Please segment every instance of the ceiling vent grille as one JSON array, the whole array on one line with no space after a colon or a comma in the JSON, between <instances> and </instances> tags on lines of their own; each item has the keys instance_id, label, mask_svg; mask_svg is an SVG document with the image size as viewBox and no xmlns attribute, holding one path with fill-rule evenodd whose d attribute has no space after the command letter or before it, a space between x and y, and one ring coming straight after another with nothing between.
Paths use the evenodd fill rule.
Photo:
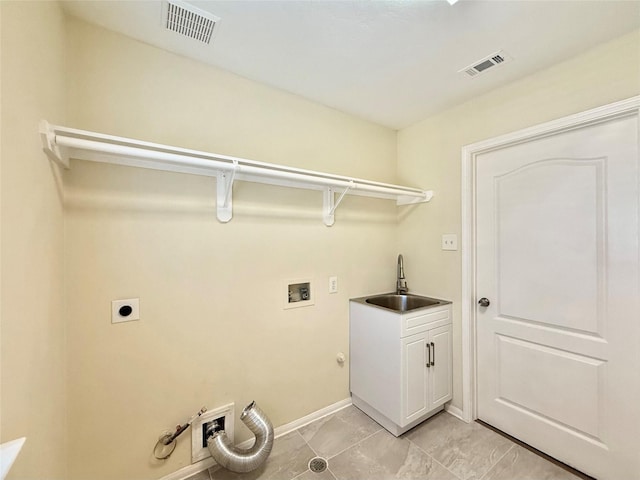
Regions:
<instances>
[{"instance_id":1,"label":"ceiling vent grille","mask_svg":"<svg viewBox=\"0 0 640 480\"><path fill-rule=\"evenodd\" d=\"M200 9L180 0L171 0L166 2L164 20L165 27L169 30L207 44L211 42L214 26L220 19L208 12Z\"/></svg>"},{"instance_id":2,"label":"ceiling vent grille","mask_svg":"<svg viewBox=\"0 0 640 480\"><path fill-rule=\"evenodd\" d=\"M508 62L513 59L503 51L499 51L488 56L458 71L458 73L463 73L470 77L474 77L477 76L491 68Z\"/></svg>"}]
</instances>

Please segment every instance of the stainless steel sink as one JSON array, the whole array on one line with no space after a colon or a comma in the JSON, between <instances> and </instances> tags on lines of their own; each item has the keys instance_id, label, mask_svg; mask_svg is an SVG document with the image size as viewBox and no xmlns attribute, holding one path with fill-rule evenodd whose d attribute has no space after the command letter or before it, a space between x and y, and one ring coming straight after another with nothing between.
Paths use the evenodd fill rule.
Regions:
<instances>
[{"instance_id":1,"label":"stainless steel sink","mask_svg":"<svg viewBox=\"0 0 640 480\"><path fill-rule=\"evenodd\" d=\"M432 298L409 294L400 294L390 293L366 297L361 298L363 299L355 299L361 301L361 302L392 310L398 312L403 312L432 306L448 304L449 302Z\"/></svg>"}]
</instances>

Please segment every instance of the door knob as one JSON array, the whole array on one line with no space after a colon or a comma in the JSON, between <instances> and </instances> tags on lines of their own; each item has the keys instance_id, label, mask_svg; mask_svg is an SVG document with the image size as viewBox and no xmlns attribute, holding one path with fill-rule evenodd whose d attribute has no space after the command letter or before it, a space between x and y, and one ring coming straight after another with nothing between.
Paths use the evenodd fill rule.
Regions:
<instances>
[{"instance_id":1,"label":"door knob","mask_svg":"<svg viewBox=\"0 0 640 480\"><path fill-rule=\"evenodd\" d=\"M487 307L490 305L490 301L485 296L478 301L478 304L482 307Z\"/></svg>"}]
</instances>

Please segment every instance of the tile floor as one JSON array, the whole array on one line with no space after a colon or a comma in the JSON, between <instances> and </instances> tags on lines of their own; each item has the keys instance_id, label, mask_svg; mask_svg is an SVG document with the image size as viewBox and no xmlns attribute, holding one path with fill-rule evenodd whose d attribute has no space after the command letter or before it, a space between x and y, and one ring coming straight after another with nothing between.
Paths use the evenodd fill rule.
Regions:
<instances>
[{"instance_id":1,"label":"tile floor","mask_svg":"<svg viewBox=\"0 0 640 480\"><path fill-rule=\"evenodd\" d=\"M438 414L397 439L355 407L350 406L275 440L271 455L260 469L246 474L236 474L216 466L185 480L343 480L408 479L433 480L580 480L576 476L478 423L467 424L446 413ZM314 473L308 469L309 459L320 456L328 460L328 469L321 473Z\"/></svg>"}]
</instances>

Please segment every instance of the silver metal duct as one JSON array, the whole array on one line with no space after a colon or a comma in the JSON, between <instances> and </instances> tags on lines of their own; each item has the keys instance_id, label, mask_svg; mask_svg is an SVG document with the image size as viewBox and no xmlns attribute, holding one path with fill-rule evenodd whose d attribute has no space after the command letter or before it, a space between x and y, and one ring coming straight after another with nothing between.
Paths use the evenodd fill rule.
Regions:
<instances>
[{"instance_id":1,"label":"silver metal duct","mask_svg":"<svg viewBox=\"0 0 640 480\"><path fill-rule=\"evenodd\" d=\"M255 435L255 442L253 446L245 450L233 446L223 430L213 433L207 440L208 449L217 463L223 467L234 472L241 473L249 472L259 467L268 457L272 449L274 438L273 426L262 410L253 402L242 411L240 419Z\"/></svg>"}]
</instances>

